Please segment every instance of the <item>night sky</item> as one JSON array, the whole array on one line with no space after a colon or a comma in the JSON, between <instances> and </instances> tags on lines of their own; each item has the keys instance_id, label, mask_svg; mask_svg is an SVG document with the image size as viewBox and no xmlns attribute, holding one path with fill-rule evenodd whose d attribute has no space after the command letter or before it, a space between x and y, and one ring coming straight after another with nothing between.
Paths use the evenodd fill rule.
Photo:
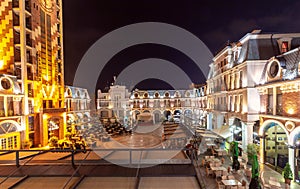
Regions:
<instances>
[{"instance_id":1,"label":"night sky","mask_svg":"<svg viewBox=\"0 0 300 189\"><path fill-rule=\"evenodd\" d=\"M104 35L118 28L131 24L142 22L162 22L178 26L187 30L202 40L211 51L214 54L223 47L228 40L233 41L237 41L247 33L255 29L260 29L266 32L276 33L287 32L300 32L300 2L295 0L270 0L250 1L232 0L228 1L220 0L202 0L186 1L166 0L160 1L148 0L63 0L64 44L65 66L65 85L72 85L76 69L82 58L91 45ZM195 69L191 60L180 52L166 46L154 44L141 44L124 49L113 57L107 64L98 78L97 88L104 89L112 82L114 75L118 75L124 68L134 62L146 58L159 58L168 60L181 67L194 83L205 83L205 78L200 76L199 70ZM146 88L150 89L171 88L166 82L154 79L141 81L136 87L140 89ZM192 66L183 66L183 62L187 63ZM114 63L118 63L119 67L113 66Z\"/></svg>"}]
</instances>

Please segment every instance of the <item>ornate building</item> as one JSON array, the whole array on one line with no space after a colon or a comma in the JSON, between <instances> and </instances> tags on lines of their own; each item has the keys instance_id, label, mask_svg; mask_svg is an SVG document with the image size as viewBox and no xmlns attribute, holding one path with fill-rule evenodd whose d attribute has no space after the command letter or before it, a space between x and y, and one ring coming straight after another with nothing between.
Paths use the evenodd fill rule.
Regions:
<instances>
[{"instance_id":1,"label":"ornate building","mask_svg":"<svg viewBox=\"0 0 300 189\"><path fill-rule=\"evenodd\" d=\"M91 100L89 95L87 89L80 88L71 86L65 86L65 95L64 93L65 101L65 106L67 113L67 130L69 127L73 129L74 130L77 126L78 130L82 129L91 121L90 118L91 118L90 111Z\"/></svg>"},{"instance_id":2,"label":"ornate building","mask_svg":"<svg viewBox=\"0 0 300 189\"><path fill-rule=\"evenodd\" d=\"M102 93L101 90L98 90L97 109L97 110L100 114L101 119L102 118L117 117L119 121L123 123L127 123L130 113L129 100L130 94L126 88L125 86L115 85L114 86L110 86L108 93Z\"/></svg>"},{"instance_id":3,"label":"ornate building","mask_svg":"<svg viewBox=\"0 0 300 189\"><path fill-rule=\"evenodd\" d=\"M300 168L300 155L299 151L300 147L300 96L300 82L299 78L300 74L299 66L300 62L300 49L295 47L292 42L293 38L287 38L282 42L280 51L284 54L274 56L268 60L264 67L262 76L259 85L256 87L259 92L261 101L260 104L260 125L259 134L261 138L260 142L261 146L261 161L272 165L277 169L283 169L285 165L288 161L294 170L296 180L300 180L299 174Z\"/></svg>"},{"instance_id":4,"label":"ornate building","mask_svg":"<svg viewBox=\"0 0 300 189\"><path fill-rule=\"evenodd\" d=\"M203 112L203 108L205 107L205 100L201 98L204 93L205 87L202 86L196 89L196 88L189 90L134 90L133 92L129 93L127 89L123 86L116 85L111 87L108 93L102 93L98 90L97 108L102 118L115 116L123 123L130 122L131 124L136 123L138 115L146 113L151 115L155 124L163 120L168 119L179 117L183 115L187 118L195 120L200 120L200 112L204 113ZM198 109L201 105L202 110ZM195 98L199 95L199 99Z\"/></svg>"},{"instance_id":5,"label":"ornate building","mask_svg":"<svg viewBox=\"0 0 300 189\"><path fill-rule=\"evenodd\" d=\"M299 97L298 82L299 72L298 67L300 59L298 56L300 43L300 33L276 34L269 34L263 33L259 30L255 30L251 33L249 33L235 43L228 43L214 58L211 67L207 82L207 95L208 107L207 128L217 131L227 128L228 132L232 134L232 139L240 141L244 150L248 144L255 142L260 144L260 162L267 163L276 169L283 168L288 161L291 165L295 165L295 154L299 157L299 151L287 148L297 144L299 133L298 124L299 126L298 105ZM223 133L218 133L226 137L230 136Z\"/></svg>"},{"instance_id":6,"label":"ornate building","mask_svg":"<svg viewBox=\"0 0 300 189\"><path fill-rule=\"evenodd\" d=\"M1 0L0 13L1 20L0 33L0 72L2 75L1 80L0 103L2 108L0 122L2 133L0 133L0 149L11 149L20 148L21 141L30 141L31 145L36 146L48 144L48 137L51 131L60 138L63 138L66 126L66 115L64 105L64 71L63 64L62 7L61 0Z\"/></svg>"}]
</instances>

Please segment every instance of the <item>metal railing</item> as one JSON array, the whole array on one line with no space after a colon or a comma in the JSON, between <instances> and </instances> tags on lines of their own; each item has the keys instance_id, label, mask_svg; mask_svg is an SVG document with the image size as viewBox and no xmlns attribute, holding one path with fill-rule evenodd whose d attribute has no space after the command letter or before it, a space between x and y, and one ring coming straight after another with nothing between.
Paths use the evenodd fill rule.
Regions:
<instances>
[{"instance_id":1,"label":"metal railing","mask_svg":"<svg viewBox=\"0 0 300 189\"><path fill-rule=\"evenodd\" d=\"M95 149L79 150L61 149L41 150L37 149L31 150L0 150L0 158L0 163L3 165L7 164L11 165L15 165L18 167L22 166L21 161L30 158L32 162L36 161L31 159L41 154L49 152L54 153L70 153L65 156L67 157L71 157L71 160L64 160L64 157L57 160L38 160L38 163L42 164L43 163L61 163L70 164L75 167L77 163L81 164L82 162L87 164L91 163L96 164L98 160L85 160L87 159L79 160L75 160L75 154L80 153L85 153L93 151L97 153L98 152L110 152L109 155L110 155L116 152L128 152L127 157L121 157L120 159L116 159L114 163L118 163L126 165L131 165L160 163L167 162L173 164L186 164L191 162L187 159L181 159L177 161L176 160L170 161L170 158L164 159L149 159L145 158L139 159L133 159L133 153L138 152L153 152L170 151L179 150L177 151L185 150L185 148L177 148L179 149L174 148L170 149L166 148L162 148L136 149L130 148L126 149L122 148L104 149ZM15 153L15 160L5 159L1 158L5 155L10 153ZM21 157L19 154L23 152L37 152L26 156ZM106 162L98 162L100 165ZM31 163L26 161L26 164Z\"/></svg>"}]
</instances>

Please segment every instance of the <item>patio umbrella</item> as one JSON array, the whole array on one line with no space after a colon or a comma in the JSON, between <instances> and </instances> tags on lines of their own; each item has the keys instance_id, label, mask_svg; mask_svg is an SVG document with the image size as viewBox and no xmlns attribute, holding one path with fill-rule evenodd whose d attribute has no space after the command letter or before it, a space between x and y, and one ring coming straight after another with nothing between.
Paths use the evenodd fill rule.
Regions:
<instances>
[{"instance_id":1,"label":"patio umbrella","mask_svg":"<svg viewBox=\"0 0 300 189\"><path fill-rule=\"evenodd\" d=\"M232 154L233 158L232 156L233 160L232 169L235 169L236 171L240 169L240 164L238 160L239 151L238 147L238 143L234 141L233 144L233 149Z\"/></svg>"},{"instance_id":2,"label":"patio umbrella","mask_svg":"<svg viewBox=\"0 0 300 189\"><path fill-rule=\"evenodd\" d=\"M261 187L258 179L259 177L259 166L257 158L257 155L253 155L252 171L252 176L251 181L249 187L251 189L261 189Z\"/></svg>"}]
</instances>

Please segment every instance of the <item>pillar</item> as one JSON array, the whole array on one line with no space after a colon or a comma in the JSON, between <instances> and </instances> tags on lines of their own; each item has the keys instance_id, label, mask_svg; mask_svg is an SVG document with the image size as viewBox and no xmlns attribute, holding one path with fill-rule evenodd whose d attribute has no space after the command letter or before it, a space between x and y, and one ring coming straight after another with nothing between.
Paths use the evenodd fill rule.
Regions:
<instances>
[{"instance_id":1,"label":"pillar","mask_svg":"<svg viewBox=\"0 0 300 189\"><path fill-rule=\"evenodd\" d=\"M208 130L212 130L212 113L208 113L207 116L207 128Z\"/></svg>"},{"instance_id":2,"label":"pillar","mask_svg":"<svg viewBox=\"0 0 300 189\"><path fill-rule=\"evenodd\" d=\"M294 173L295 167L295 149L289 148L288 153L289 158L289 162L291 169L292 170L294 179L295 179L295 171Z\"/></svg>"},{"instance_id":3,"label":"pillar","mask_svg":"<svg viewBox=\"0 0 300 189\"><path fill-rule=\"evenodd\" d=\"M247 122L246 124L242 122L242 146L243 150L246 150L248 144L252 144L253 142L253 130L254 122Z\"/></svg>"}]
</instances>

